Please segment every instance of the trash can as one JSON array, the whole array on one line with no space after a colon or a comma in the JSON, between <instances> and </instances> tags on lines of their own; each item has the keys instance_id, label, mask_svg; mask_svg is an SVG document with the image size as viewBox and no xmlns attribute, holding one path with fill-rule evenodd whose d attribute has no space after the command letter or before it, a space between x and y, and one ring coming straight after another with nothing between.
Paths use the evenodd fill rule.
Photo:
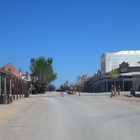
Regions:
<instances>
[{"instance_id":1,"label":"trash can","mask_svg":"<svg viewBox=\"0 0 140 140\"><path fill-rule=\"evenodd\" d=\"M133 88L130 92L131 95L135 97L136 95L135 94L135 90Z\"/></svg>"}]
</instances>

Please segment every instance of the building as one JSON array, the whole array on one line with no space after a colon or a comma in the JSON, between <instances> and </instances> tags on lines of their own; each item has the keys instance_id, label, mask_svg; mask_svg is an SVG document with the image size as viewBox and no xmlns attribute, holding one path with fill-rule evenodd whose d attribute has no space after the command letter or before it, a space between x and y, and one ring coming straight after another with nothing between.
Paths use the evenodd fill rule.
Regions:
<instances>
[{"instance_id":1,"label":"building","mask_svg":"<svg viewBox=\"0 0 140 140\"><path fill-rule=\"evenodd\" d=\"M22 74L22 79L29 82L31 81L31 76L27 71L26 74Z\"/></svg>"},{"instance_id":2,"label":"building","mask_svg":"<svg viewBox=\"0 0 140 140\"><path fill-rule=\"evenodd\" d=\"M8 63L1 68L1 69L14 75L19 78L23 77L22 76L22 71L21 70L17 71L15 67L10 63Z\"/></svg>"},{"instance_id":3,"label":"building","mask_svg":"<svg viewBox=\"0 0 140 140\"><path fill-rule=\"evenodd\" d=\"M110 71L119 67L119 66L123 61L128 62L130 67L140 67L140 50L136 50L138 51L123 51L112 53L106 53L102 55L101 60L101 74L104 75L104 74L109 72Z\"/></svg>"},{"instance_id":4,"label":"building","mask_svg":"<svg viewBox=\"0 0 140 140\"><path fill-rule=\"evenodd\" d=\"M15 99L18 99L20 97L28 97L29 95L28 88L29 90L29 85L28 81L22 79L20 73L21 72L17 72L14 66L10 64L8 64L6 65L0 69L0 104L6 104L11 102Z\"/></svg>"},{"instance_id":5,"label":"building","mask_svg":"<svg viewBox=\"0 0 140 140\"><path fill-rule=\"evenodd\" d=\"M85 83L84 90L88 92L106 92L110 91L111 87L111 85L115 83L116 87L120 85L121 91L129 91L132 89L134 89L136 91L140 91L140 51L119 51L121 52L111 53L106 53L101 56L101 70L100 70L93 76L88 79ZM113 79L109 73L113 70L117 70L117 78Z\"/></svg>"},{"instance_id":6,"label":"building","mask_svg":"<svg viewBox=\"0 0 140 140\"><path fill-rule=\"evenodd\" d=\"M88 75L83 75L79 77L77 83L79 85L83 85L88 79L89 78Z\"/></svg>"}]
</instances>

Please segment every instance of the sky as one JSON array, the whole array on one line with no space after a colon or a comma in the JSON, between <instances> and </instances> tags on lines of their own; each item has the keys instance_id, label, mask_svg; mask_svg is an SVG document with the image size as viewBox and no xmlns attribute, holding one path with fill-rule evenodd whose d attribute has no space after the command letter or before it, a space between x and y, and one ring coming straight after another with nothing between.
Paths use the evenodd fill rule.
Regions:
<instances>
[{"instance_id":1,"label":"sky","mask_svg":"<svg viewBox=\"0 0 140 140\"><path fill-rule=\"evenodd\" d=\"M7 63L12 63L17 69L21 68L23 72L29 71L30 62L31 58L37 58L41 56L48 58L50 57L53 58L53 66L54 70L57 74L57 80L53 83L57 86L61 85L67 80L71 83L75 83L78 76L85 74L91 76L100 69L100 58L103 53L110 52L114 52L124 50L140 50L140 0L0 0L0 68Z\"/></svg>"}]
</instances>

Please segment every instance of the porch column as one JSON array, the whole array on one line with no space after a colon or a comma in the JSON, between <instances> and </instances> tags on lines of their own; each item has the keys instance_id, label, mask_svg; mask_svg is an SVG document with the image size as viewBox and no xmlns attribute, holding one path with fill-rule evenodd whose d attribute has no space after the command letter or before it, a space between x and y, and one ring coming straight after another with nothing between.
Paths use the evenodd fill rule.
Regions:
<instances>
[{"instance_id":1,"label":"porch column","mask_svg":"<svg viewBox=\"0 0 140 140\"><path fill-rule=\"evenodd\" d=\"M0 96L1 94L1 72L0 74Z\"/></svg>"},{"instance_id":2,"label":"porch column","mask_svg":"<svg viewBox=\"0 0 140 140\"><path fill-rule=\"evenodd\" d=\"M108 92L108 78L106 76L106 92Z\"/></svg>"},{"instance_id":3,"label":"porch column","mask_svg":"<svg viewBox=\"0 0 140 140\"><path fill-rule=\"evenodd\" d=\"M10 78L9 81L10 79L9 84L10 94L12 94L12 81L10 76Z\"/></svg>"},{"instance_id":4,"label":"porch column","mask_svg":"<svg viewBox=\"0 0 140 140\"><path fill-rule=\"evenodd\" d=\"M7 88L6 83L7 85L6 76L5 74L4 77L4 93L6 96L7 92Z\"/></svg>"},{"instance_id":5,"label":"porch column","mask_svg":"<svg viewBox=\"0 0 140 140\"><path fill-rule=\"evenodd\" d=\"M123 77L123 92L124 90L124 75Z\"/></svg>"}]
</instances>

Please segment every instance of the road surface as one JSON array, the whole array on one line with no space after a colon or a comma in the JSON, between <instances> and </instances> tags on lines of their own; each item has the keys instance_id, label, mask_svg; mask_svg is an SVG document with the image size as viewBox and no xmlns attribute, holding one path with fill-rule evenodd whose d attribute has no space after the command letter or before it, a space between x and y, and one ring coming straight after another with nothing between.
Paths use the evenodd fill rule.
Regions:
<instances>
[{"instance_id":1,"label":"road surface","mask_svg":"<svg viewBox=\"0 0 140 140\"><path fill-rule=\"evenodd\" d=\"M90 94L82 96L70 95L66 95L62 97L56 93L51 94L39 95L32 97L36 99L32 104L25 108L18 111L9 119L0 125L0 140L136 140L140 139L140 103L138 102L125 101L123 100L110 98L106 95L100 96L91 96Z\"/></svg>"}]
</instances>

